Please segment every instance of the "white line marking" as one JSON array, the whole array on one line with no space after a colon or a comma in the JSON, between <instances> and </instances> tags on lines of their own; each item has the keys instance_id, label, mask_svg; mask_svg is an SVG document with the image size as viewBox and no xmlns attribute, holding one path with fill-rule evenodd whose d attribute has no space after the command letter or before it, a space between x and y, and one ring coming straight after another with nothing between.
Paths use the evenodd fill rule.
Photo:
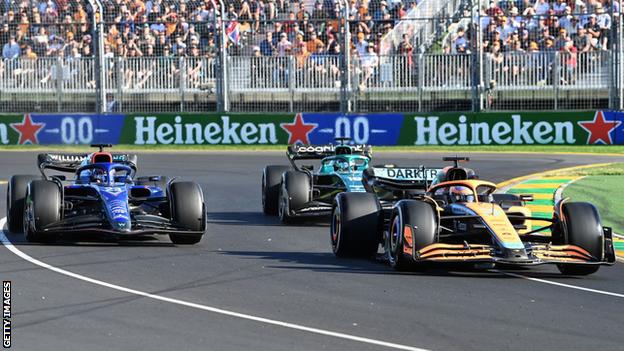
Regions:
<instances>
[{"instance_id":1,"label":"white line marking","mask_svg":"<svg viewBox=\"0 0 624 351\"><path fill-rule=\"evenodd\" d=\"M537 278L530 277L518 274L497 270L492 270L509 276L510 276L524 279L537 282L574 289L584 291L605 295L612 296L620 298L624 298L624 294L616 293L594 289L588 288L572 285L551 281Z\"/></svg>"},{"instance_id":2,"label":"white line marking","mask_svg":"<svg viewBox=\"0 0 624 351\"><path fill-rule=\"evenodd\" d=\"M97 285L131 294L166 302L233 317L257 322L312 333L374 345L395 349L411 351L429 351L425 349L368 338L300 325L277 320L260 317L227 310L153 294L109 283L88 277L62 269L36 259L23 252L13 245L5 235L4 230L0 230L0 239L5 247L13 253L23 259L31 263L46 269L80 280ZM7 217L0 219L0 228L4 228Z\"/></svg>"}]
</instances>

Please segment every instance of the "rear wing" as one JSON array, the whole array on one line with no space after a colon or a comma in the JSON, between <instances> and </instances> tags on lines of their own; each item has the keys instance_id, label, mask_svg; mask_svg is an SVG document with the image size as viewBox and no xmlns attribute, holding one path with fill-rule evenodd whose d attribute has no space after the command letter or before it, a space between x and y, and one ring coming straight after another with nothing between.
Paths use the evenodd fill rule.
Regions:
<instances>
[{"instance_id":1,"label":"rear wing","mask_svg":"<svg viewBox=\"0 0 624 351\"><path fill-rule=\"evenodd\" d=\"M366 185L371 188L384 188L390 190L426 190L436 178L437 174L443 170L440 168L427 168L424 166L416 167L372 167L367 169L363 174L363 180Z\"/></svg>"},{"instance_id":2,"label":"rear wing","mask_svg":"<svg viewBox=\"0 0 624 351\"><path fill-rule=\"evenodd\" d=\"M289 145L287 151L287 157L291 160L301 160L322 159L329 156L351 154L361 155L370 157L372 153L372 149L370 145L359 144L353 145L336 145L328 144L326 145Z\"/></svg>"},{"instance_id":3,"label":"rear wing","mask_svg":"<svg viewBox=\"0 0 624 351\"><path fill-rule=\"evenodd\" d=\"M75 172L90 155L91 154L79 153L44 153L38 155L37 162L38 167L42 173L46 169L50 169L65 172ZM132 154L112 153L113 162L126 165L130 167L136 171L137 163L137 155Z\"/></svg>"}]
</instances>

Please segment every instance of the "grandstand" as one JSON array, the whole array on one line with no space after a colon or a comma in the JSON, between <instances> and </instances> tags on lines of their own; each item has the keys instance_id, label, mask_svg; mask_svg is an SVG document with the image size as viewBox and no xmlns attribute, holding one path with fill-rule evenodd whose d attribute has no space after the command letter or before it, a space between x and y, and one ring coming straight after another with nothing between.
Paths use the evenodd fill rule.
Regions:
<instances>
[{"instance_id":1,"label":"grandstand","mask_svg":"<svg viewBox=\"0 0 624 351\"><path fill-rule=\"evenodd\" d=\"M85 0L23 0L0 2L2 59L0 63L0 108L4 112L143 112L184 111L340 111L351 112L393 111L466 111L485 110L622 108L621 30L620 5L617 0L414 0L404 1L382 0L235 0L222 3L209 0L101 0L102 9Z\"/></svg>"}]
</instances>

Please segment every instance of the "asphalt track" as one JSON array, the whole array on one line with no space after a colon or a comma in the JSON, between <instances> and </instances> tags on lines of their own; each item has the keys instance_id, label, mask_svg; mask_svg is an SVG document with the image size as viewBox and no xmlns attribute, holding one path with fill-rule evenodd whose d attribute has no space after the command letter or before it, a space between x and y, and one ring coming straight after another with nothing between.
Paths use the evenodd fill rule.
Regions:
<instances>
[{"instance_id":1,"label":"asphalt track","mask_svg":"<svg viewBox=\"0 0 624 351\"><path fill-rule=\"evenodd\" d=\"M260 171L265 164L285 164L283 153L175 153L139 155L140 174L183 175L185 179L197 181L203 187L208 209L208 231L199 246L172 246L166 237L128 242L85 242L69 237L54 245L25 244L21 235L5 233L17 249L40 261L84 277L163 297L159 300L84 281L37 266L2 247L0 251L0 279L12 281L13 350L387 350L392 348L342 337L348 335L432 350L590 350L623 350L624 297L624 268L624 264L603 268L595 275L582 278L561 277L554 267L541 267L512 273L594 290L588 292L496 272L434 270L426 273L398 274L379 262L335 258L331 252L326 224L315 222L294 226L282 226L276 218L266 218L260 211ZM483 178L497 182L534 172L583 164L624 160L613 156L473 154L471 164ZM35 153L1 152L0 157L0 179L7 180L12 174L35 173ZM441 154L376 153L376 163L440 165ZM217 313L198 305L292 324L279 325ZM340 334L335 336L289 327L295 324ZM0 184L0 196L5 197L6 186ZM182 305L166 299L187 302Z\"/></svg>"}]
</instances>

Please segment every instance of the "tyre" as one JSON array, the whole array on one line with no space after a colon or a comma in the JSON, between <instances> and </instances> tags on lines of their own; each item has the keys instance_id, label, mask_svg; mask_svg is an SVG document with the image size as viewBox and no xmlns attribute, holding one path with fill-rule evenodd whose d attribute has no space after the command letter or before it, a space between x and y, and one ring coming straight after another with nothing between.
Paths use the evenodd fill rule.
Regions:
<instances>
[{"instance_id":1,"label":"tyre","mask_svg":"<svg viewBox=\"0 0 624 351\"><path fill-rule=\"evenodd\" d=\"M424 264L414 262L412 251L416 252L425 247L437 241L437 219L435 211L429 203L415 200L403 200L396 204L391 220L388 235L386 238L386 249L390 266L399 271L414 270L412 269L423 268ZM411 242L412 248L405 244Z\"/></svg>"},{"instance_id":2,"label":"tyre","mask_svg":"<svg viewBox=\"0 0 624 351\"><path fill-rule=\"evenodd\" d=\"M333 253L339 257L347 257L351 256L360 257L371 257L377 253L378 247L380 240L380 226L382 222L381 215L382 213L380 205L375 194L367 193L346 193L344 192L337 195L334 200L331 220L330 235Z\"/></svg>"},{"instance_id":3,"label":"tyre","mask_svg":"<svg viewBox=\"0 0 624 351\"><path fill-rule=\"evenodd\" d=\"M604 242L604 236L599 214L595 206L589 203L583 202L572 202L570 203L564 203L562 208L563 218L563 235L566 244L579 246L587 251L593 256L599 260L603 260ZM558 264L557 267L562 274L569 275L588 275L594 273L599 269L600 265L566 264Z\"/></svg>"},{"instance_id":4,"label":"tyre","mask_svg":"<svg viewBox=\"0 0 624 351\"><path fill-rule=\"evenodd\" d=\"M278 215L278 204L280 192L280 187L283 173L291 169L289 166L279 166L271 165L264 168L262 176L262 204L263 212L267 215Z\"/></svg>"},{"instance_id":5,"label":"tyre","mask_svg":"<svg viewBox=\"0 0 624 351\"><path fill-rule=\"evenodd\" d=\"M278 216L283 223L292 223L295 219L293 211L300 209L306 205L311 199L311 185L310 178L307 173L296 171L286 171L282 177L278 206Z\"/></svg>"},{"instance_id":6,"label":"tyre","mask_svg":"<svg viewBox=\"0 0 624 351\"><path fill-rule=\"evenodd\" d=\"M197 243L201 240L205 226L206 221L203 194L201 189L195 182L175 182L170 185L169 194L172 221L184 230L197 231L201 231L201 234L169 234L171 241L175 244L188 245Z\"/></svg>"},{"instance_id":7,"label":"tyre","mask_svg":"<svg viewBox=\"0 0 624 351\"><path fill-rule=\"evenodd\" d=\"M11 177L8 183L6 206L7 216L7 222L9 231L15 233L21 233L23 230L24 202L25 200L27 187L30 182L34 180L39 180L43 177L34 175L16 175Z\"/></svg>"},{"instance_id":8,"label":"tyre","mask_svg":"<svg viewBox=\"0 0 624 351\"><path fill-rule=\"evenodd\" d=\"M23 222L25 239L29 242L52 242L56 239L55 235L43 232L43 228L49 225L57 222L61 220L62 200L61 191L57 183L45 180L34 180L27 186L25 205L25 210L23 214Z\"/></svg>"}]
</instances>

